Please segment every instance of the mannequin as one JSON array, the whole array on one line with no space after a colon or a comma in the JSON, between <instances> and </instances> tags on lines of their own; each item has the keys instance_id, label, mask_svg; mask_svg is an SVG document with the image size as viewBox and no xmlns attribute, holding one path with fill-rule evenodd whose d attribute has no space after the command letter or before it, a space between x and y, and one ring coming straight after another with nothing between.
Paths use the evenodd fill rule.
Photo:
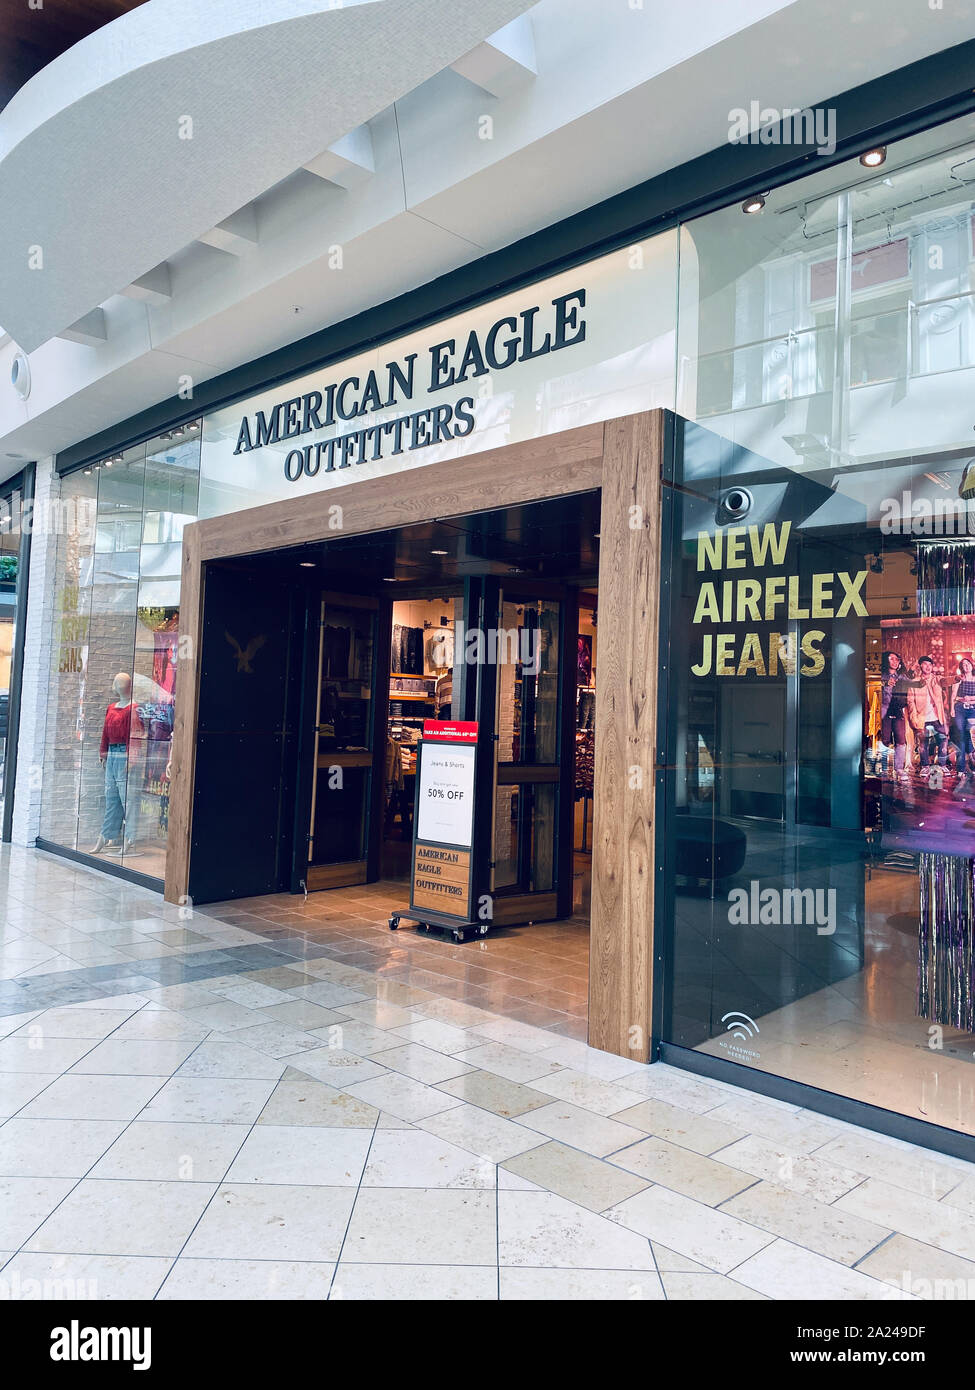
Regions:
<instances>
[{"instance_id":1,"label":"mannequin","mask_svg":"<svg viewBox=\"0 0 975 1390\"><path fill-rule=\"evenodd\" d=\"M132 703L132 678L128 673L120 672L114 678L112 684L113 701L106 711L100 746L100 760L105 769L105 812L100 834L92 852L98 854L104 851L118 853L122 852L121 839L124 825L126 833L124 852L130 854L134 851L135 815L126 816L126 793L130 743L133 731L133 721L140 721Z\"/></svg>"}]
</instances>

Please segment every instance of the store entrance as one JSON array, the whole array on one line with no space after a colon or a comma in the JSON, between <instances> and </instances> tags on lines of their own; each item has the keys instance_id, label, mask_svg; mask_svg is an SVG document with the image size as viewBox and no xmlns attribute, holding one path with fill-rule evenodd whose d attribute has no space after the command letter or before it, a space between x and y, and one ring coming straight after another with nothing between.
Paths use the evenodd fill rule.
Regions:
<instances>
[{"instance_id":1,"label":"store entrance","mask_svg":"<svg viewBox=\"0 0 975 1390\"><path fill-rule=\"evenodd\" d=\"M315 596L311 667L304 677L307 733L298 780L299 818L303 797L308 803L308 838L296 837L291 890L307 892L378 884L391 896L391 910L402 910L410 899L418 752L425 724L471 720L479 729L478 829L489 918L493 929L589 917L592 848L596 611L595 556L580 571L578 550L566 538L593 524L584 505L573 528L561 516L558 535L544 543L552 513L566 510L551 503L450 523L451 531L475 526L479 545L464 544L468 569L484 570L433 585L382 574L379 593L329 587ZM552 575L541 579L510 563L502 566L485 539L502 526L515 529L520 553L531 545L536 568ZM374 558L389 569L389 547L414 544L411 535L373 537ZM430 554L441 562L450 555L447 545L430 544ZM488 552L475 564L474 551Z\"/></svg>"},{"instance_id":2,"label":"store entrance","mask_svg":"<svg viewBox=\"0 0 975 1390\"><path fill-rule=\"evenodd\" d=\"M577 1038L586 1037L593 798L599 491L207 563L193 832L193 881L199 901L248 899L248 912L297 913L318 932L367 933L370 955L424 956L429 984L475 971L479 1006L506 1009ZM410 914L418 751L425 725L460 722L477 725L473 860L479 876L473 906L488 933L458 947L449 931L424 931ZM386 925L395 913L404 919L394 936ZM245 778L246 796L225 794Z\"/></svg>"}]
</instances>

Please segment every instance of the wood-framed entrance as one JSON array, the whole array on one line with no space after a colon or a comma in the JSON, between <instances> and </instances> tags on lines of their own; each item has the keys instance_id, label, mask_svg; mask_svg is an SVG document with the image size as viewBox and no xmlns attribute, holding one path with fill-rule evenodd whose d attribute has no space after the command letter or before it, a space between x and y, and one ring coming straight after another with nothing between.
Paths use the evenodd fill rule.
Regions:
<instances>
[{"instance_id":1,"label":"wood-framed entrance","mask_svg":"<svg viewBox=\"0 0 975 1390\"><path fill-rule=\"evenodd\" d=\"M205 566L210 561L265 552L317 541L334 533L331 508L341 503L343 536L390 530L439 517L457 516L600 489L600 677L596 694L593 852L588 1041L594 1047L645 1062L649 1054L652 1004L654 865L653 805L656 761L661 480L669 417L658 410L624 417L313 494L194 523L184 532L180 624L180 657L173 745L165 898L171 902L186 901L189 887Z\"/></svg>"}]
</instances>

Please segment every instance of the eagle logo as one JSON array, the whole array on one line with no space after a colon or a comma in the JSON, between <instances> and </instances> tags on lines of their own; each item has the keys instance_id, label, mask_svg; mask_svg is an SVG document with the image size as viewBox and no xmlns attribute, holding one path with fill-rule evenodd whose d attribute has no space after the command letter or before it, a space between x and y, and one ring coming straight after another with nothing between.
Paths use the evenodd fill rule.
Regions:
<instances>
[{"instance_id":1,"label":"eagle logo","mask_svg":"<svg viewBox=\"0 0 975 1390\"><path fill-rule=\"evenodd\" d=\"M246 647L242 648L235 637L225 630L225 638L234 651L237 673L253 673L253 668L251 664L251 659L266 642L266 635L260 634L251 638Z\"/></svg>"}]
</instances>

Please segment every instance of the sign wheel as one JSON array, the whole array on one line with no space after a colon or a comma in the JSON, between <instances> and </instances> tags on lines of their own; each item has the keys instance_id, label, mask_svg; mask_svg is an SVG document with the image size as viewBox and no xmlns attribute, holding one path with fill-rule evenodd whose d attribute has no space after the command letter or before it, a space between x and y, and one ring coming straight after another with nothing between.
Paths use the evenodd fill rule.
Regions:
<instances>
[{"instance_id":1,"label":"sign wheel","mask_svg":"<svg viewBox=\"0 0 975 1390\"><path fill-rule=\"evenodd\" d=\"M389 930L394 931L398 929L400 921L400 916L393 914L388 920L388 924Z\"/></svg>"}]
</instances>

